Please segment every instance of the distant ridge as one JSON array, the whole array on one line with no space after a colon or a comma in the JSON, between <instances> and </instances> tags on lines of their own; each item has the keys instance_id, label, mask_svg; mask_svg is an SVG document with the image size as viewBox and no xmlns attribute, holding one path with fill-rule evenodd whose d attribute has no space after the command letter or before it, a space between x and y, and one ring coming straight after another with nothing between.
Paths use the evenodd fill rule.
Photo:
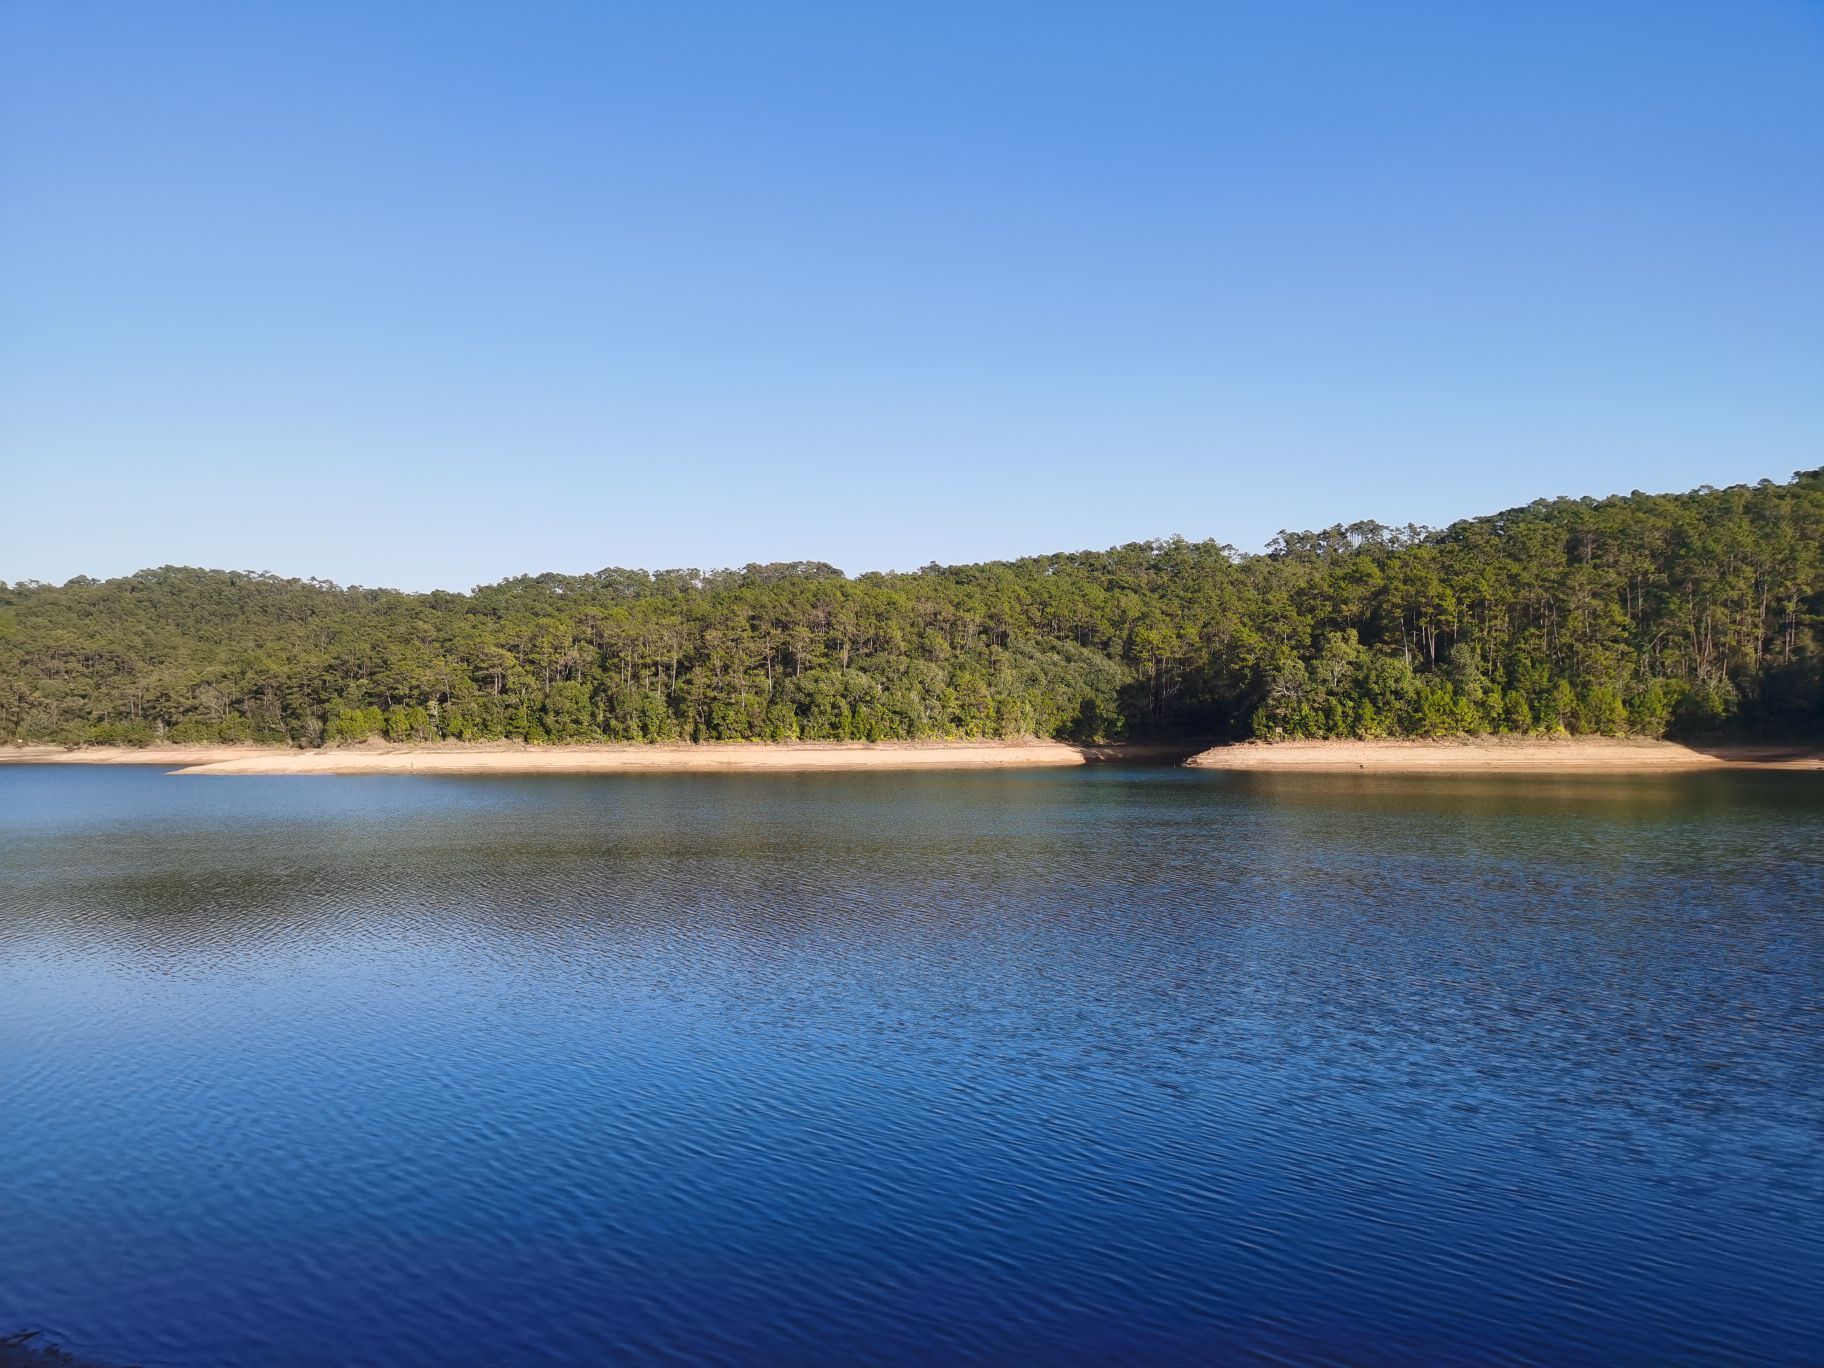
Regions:
<instances>
[{"instance_id":1,"label":"distant ridge","mask_svg":"<svg viewBox=\"0 0 1824 1368\"><path fill-rule=\"evenodd\" d=\"M1053 738L1073 742L1193 736L1291 738L1528 734L1809 736L1824 730L1824 470L1784 481L1667 495L1545 500L1436 531L1363 522L1280 536L1259 556L1175 538L1108 549L850 578L819 561L694 570L524 576L462 594L359 589L253 573L167 567L109 581L0 585L0 739L45 745L266 742L311 747L384 739L547 742L818 741Z\"/></svg>"}]
</instances>

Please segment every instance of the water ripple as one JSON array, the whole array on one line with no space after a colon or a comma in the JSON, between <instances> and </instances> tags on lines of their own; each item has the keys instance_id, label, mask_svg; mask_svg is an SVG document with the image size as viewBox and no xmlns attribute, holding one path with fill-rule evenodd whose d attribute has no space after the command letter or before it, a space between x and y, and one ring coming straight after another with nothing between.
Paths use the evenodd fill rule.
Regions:
<instances>
[{"instance_id":1,"label":"water ripple","mask_svg":"<svg viewBox=\"0 0 1824 1368\"><path fill-rule=\"evenodd\" d=\"M0 786L0 1316L107 1359L176 1365L690 1362L1405 1362L1792 1361L1816 1358L1824 1250L1824 799L1812 776L1706 775L1578 783L1101 771L1025 774L186 781L134 770L3 769Z\"/></svg>"}]
</instances>

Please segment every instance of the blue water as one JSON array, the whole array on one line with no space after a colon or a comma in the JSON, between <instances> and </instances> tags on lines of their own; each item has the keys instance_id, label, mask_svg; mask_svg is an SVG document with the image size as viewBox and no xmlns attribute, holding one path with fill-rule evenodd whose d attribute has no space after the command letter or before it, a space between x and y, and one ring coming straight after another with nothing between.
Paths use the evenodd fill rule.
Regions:
<instances>
[{"instance_id":1,"label":"blue water","mask_svg":"<svg viewBox=\"0 0 1824 1368\"><path fill-rule=\"evenodd\" d=\"M140 768L0 768L0 1333L30 1326L103 1361L185 1365L723 1362L1819 1362L1824 1349L1824 776L1713 774L1642 779L1330 778L1110 769L1028 773L525 778L184 778Z\"/></svg>"}]
</instances>

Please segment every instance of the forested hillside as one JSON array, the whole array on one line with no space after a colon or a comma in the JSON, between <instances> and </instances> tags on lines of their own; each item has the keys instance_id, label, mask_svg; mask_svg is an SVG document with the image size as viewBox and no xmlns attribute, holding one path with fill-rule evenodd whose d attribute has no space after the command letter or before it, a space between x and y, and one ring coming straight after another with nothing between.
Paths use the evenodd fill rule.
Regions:
<instances>
[{"instance_id":1,"label":"forested hillside","mask_svg":"<svg viewBox=\"0 0 1824 1368\"><path fill-rule=\"evenodd\" d=\"M1366 736L1558 731L1653 735L1727 729L1794 735L1824 730L1824 469L1778 484L1626 498L1544 501L1436 531L1362 523L1279 537L1263 555L1177 539L1005 562L848 577L819 563L523 577L465 593L406 594L255 574L165 567L106 582L0 585L0 738L52 742L265 741L311 746L359 741L518 738L536 742L1142 736Z\"/></svg>"}]
</instances>

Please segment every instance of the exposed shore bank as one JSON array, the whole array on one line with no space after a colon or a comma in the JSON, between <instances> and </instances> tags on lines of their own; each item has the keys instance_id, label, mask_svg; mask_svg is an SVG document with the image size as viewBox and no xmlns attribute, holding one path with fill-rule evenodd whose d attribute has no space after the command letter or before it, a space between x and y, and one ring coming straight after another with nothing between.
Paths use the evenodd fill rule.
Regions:
<instances>
[{"instance_id":1,"label":"exposed shore bank","mask_svg":"<svg viewBox=\"0 0 1824 1368\"><path fill-rule=\"evenodd\" d=\"M1590 737L1485 737L1426 740L1239 742L1197 751L1181 743L1072 744L1047 740L920 742L527 745L511 743L396 745L380 743L318 750L248 745L65 748L52 746L0 746L0 764L153 764L176 773L201 775L418 774L579 774L625 772L784 772L1058 768L1103 763L1166 764L1234 771L1427 773L1646 773L1727 769L1824 770L1824 747L1803 744L1741 743L1694 746L1663 741Z\"/></svg>"},{"instance_id":2,"label":"exposed shore bank","mask_svg":"<svg viewBox=\"0 0 1824 1368\"><path fill-rule=\"evenodd\" d=\"M164 766L178 773L208 775L572 773L710 771L723 772L970 769L1067 767L1099 763L1176 763L1189 752L1186 746L1142 744L1077 745L1045 740L964 742L627 744L590 746L464 745L455 743L419 746L379 745L313 750L250 746L174 746L139 748L12 747L0 749L0 763L139 764Z\"/></svg>"},{"instance_id":3,"label":"exposed shore bank","mask_svg":"<svg viewBox=\"0 0 1824 1368\"><path fill-rule=\"evenodd\" d=\"M1723 769L1757 769L1824 770L1824 749L1810 745L1740 743L1696 746L1656 740L1593 737L1484 737L1441 740L1334 740L1233 743L1204 750L1185 761L1190 767L1242 771L1432 773L1454 772L1565 773L1646 773Z\"/></svg>"}]
</instances>

